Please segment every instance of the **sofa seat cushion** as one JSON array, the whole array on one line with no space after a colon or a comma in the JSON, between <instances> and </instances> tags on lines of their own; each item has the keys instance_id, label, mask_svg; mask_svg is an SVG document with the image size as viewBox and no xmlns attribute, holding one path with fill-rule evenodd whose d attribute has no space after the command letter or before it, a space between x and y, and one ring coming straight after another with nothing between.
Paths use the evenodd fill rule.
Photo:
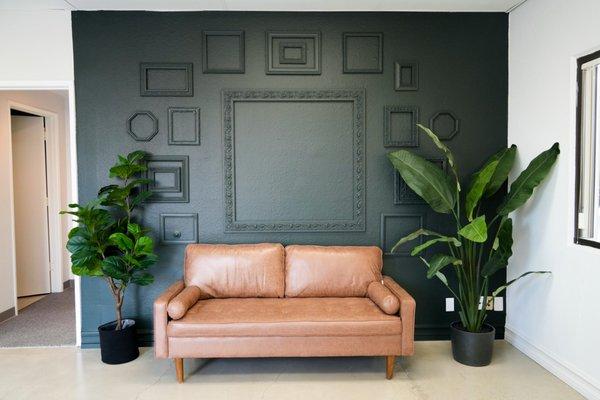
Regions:
<instances>
[{"instance_id":1,"label":"sofa seat cushion","mask_svg":"<svg viewBox=\"0 0 600 400\"><path fill-rule=\"evenodd\" d=\"M202 300L188 310L183 318L168 322L167 334L171 337L220 337L261 336L372 336L401 334L402 329L401 320L398 315L386 315L377 305L367 298L348 298L240 298Z\"/></svg>"}]
</instances>

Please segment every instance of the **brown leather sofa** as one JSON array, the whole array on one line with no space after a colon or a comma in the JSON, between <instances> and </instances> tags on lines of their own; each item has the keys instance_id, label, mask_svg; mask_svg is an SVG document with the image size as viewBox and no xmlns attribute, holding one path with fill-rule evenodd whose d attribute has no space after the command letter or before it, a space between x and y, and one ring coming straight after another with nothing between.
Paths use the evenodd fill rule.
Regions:
<instances>
[{"instance_id":1,"label":"brown leather sofa","mask_svg":"<svg viewBox=\"0 0 600 400\"><path fill-rule=\"evenodd\" d=\"M356 246L311 246L271 244L225 245L193 244L186 247L183 279L170 286L154 303L154 325L155 357L160 358L174 358L178 381L183 382L183 358L351 356L386 356L386 378L392 379L395 356L411 356L414 351L414 332L415 300L390 277L382 276L382 252L378 247Z\"/></svg>"}]
</instances>

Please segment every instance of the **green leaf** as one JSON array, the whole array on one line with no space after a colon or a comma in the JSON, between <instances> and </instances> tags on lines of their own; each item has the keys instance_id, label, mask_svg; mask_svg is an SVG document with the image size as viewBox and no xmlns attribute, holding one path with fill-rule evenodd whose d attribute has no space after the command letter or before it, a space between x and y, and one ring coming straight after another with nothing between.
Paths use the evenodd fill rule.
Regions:
<instances>
[{"instance_id":1,"label":"green leaf","mask_svg":"<svg viewBox=\"0 0 600 400\"><path fill-rule=\"evenodd\" d=\"M512 246L513 242L512 235L512 221L509 217L508 219L503 220L498 230L496 239L498 243L497 247L493 249L487 262L482 268L481 272L482 276L487 277L491 276L499 270L507 267L509 258L512 256Z\"/></svg>"},{"instance_id":2,"label":"green leaf","mask_svg":"<svg viewBox=\"0 0 600 400\"><path fill-rule=\"evenodd\" d=\"M460 184L458 177L457 166L453 154L450 150L446 145L442 143L438 136L430 129L420 124L416 124L420 129L425 132L434 143L444 154L447 159L455 178L455 184L458 191L462 190Z\"/></svg>"},{"instance_id":3,"label":"green leaf","mask_svg":"<svg viewBox=\"0 0 600 400\"><path fill-rule=\"evenodd\" d=\"M154 282L154 278L153 275L143 272L145 273L139 273L132 276L131 281L132 282L136 284L141 286L145 286L150 284Z\"/></svg>"},{"instance_id":4,"label":"green leaf","mask_svg":"<svg viewBox=\"0 0 600 400\"><path fill-rule=\"evenodd\" d=\"M437 275L443 268L449 265L461 265L462 261L452 256L444 254L435 254L430 261L425 263L428 265L427 278L430 279Z\"/></svg>"},{"instance_id":5,"label":"green leaf","mask_svg":"<svg viewBox=\"0 0 600 400\"><path fill-rule=\"evenodd\" d=\"M484 194L487 199L496 193L507 179L510 172L513 166L517 150L517 146L513 144L511 147L502 150L491 157L488 162L498 161L498 164L494 173L487 186Z\"/></svg>"},{"instance_id":6,"label":"green leaf","mask_svg":"<svg viewBox=\"0 0 600 400\"><path fill-rule=\"evenodd\" d=\"M515 181L511 184L510 189L504 201L498 208L498 214L505 215L515 210L524 204L531 196L534 190L547 176L555 162L560 152L558 143L555 143L551 148L543 152L533 159L526 169L519 175Z\"/></svg>"},{"instance_id":7,"label":"green leaf","mask_svg":"<svg viewBox=\"0 0 600 400\"><path fill-rule=\"evenodd\" d=\"M151 266L155 264L158 260L158 256L156 254L150 253L148 254L144 254L142 257L138 258L139 265L140 269L146 269Z\"/></svg>"},{"instance_id":8,"label":"green leaf","mask_svg":"<svg viewBox=\"0 0 600 400\"><path fill-rule=\"evenodd\" d=\"M140 252L149 253L153 251L154 243L152 239L150 237L146 236L141 236L137 241L135 245L135 252Z\"/></svg>"},{"instance_id":9,"label":"green leaf","mask_svg":"<svg viewBox=\"0 0 600 400\"><path fill-rule=\"evenodd\" d=\"M406 150L399 150L388 154L388 157L408 186L437 212L442 213L450 213L454 206L456 201L456 194L450 179L442 170L432 163L419 156Z\"/></svg>"},{"instance_id":10,"label":"green leaf","mask_svg":"<svg viewBox=\"0 0 600 400\"><path fill-rule=\"evenodd\" d=\"M487 164L479 171L474 174L473 175L470 186L465 199L465 208L467 219L472 222L473 216L473 212L481 198L497 167L499 161L492 161Z\"/></svg>"},{"instance_id":11,"label":"green leaf","mask_svg":"<svg viewBox=\"0 0 600 400\"><path fill-rule=\"evenodd\" d=\"M129 162L130 163L134 163L142 160L145 158L146 154L145 152L141 150L137 150L137 151L132 152L127 155L127 159Z\"/></svg>"},{"instance_id":12,"label":"green leaf","mask_svg":"<svg viewBox=\"0 0 600 400\"><path fill-rule=\"evenodd\" d=\"M458 232L458 234L474 242L481 243L485 242L487 239L487 227L485 219L485 215L481 215L483 216L478 217L462 228Z\"/></svg>"},{"instance_id":13,"label":"green leaf","mask_svg":"<svg viewBox=\"0 0 600 400\"><path fill-rule=\"evenodd\" d=\"M134 246L133 240L123 233L118 232L111 235L110 234L109 240L112 244L116 245L120 250L124 252L126 251L133 250Z\"/></svg>"},{"instance_id":14,"label":"green leaf","mask_svg":"<svg viewBox=\"0 0 600 400\"><path fill-rule=\"evenodd\" d=\"M142 232L142 229L140 225L135 223L128 223L127 226L127 231L135 237L139 236Z\"/></svg>"},{"instance_id":15,"label":"green leaf","mask_svg":"<svg viewBox=\"0 0 600 400\"><path fill-rule=\"evenodd\" d=\"M124 261L121 257L117 256L110 256L102 261L102 269L105 275L115 279L127 282L131 278L127 272L127 267Z\"/></svg>"},{"instance_id":16,"label":"green leaf","mask_svg":"<svg viewBox=\"0 0 600 400\"><path fill-rule=\"evenodd\" d=\"M509 286L516 282L518 280L528 275L533 274L547 274L552 272L550 271L531 271L524 273L518 277L497 288L491 295L495 297L499 294Z\"/></svg>"},{"instance_id":17,"label":"green leaf","mask_svg":"<svg viewBox=\"0 0 600 400\"><path fill-rule=\"evenodd\" d=\"M400 239L392 248L390 252L394 253L399 246L407 242L414 240L419 237L423 235L428 236L434 236L443 237L443 235L439 234L439 233L421 228L417 230Z\"/></svg>"},{"instance_id":18,"label":"green leaf","mask_svg":"<svg viewBox=\"0 0 600 400\"><path fill-rule=\"evenodd\" d=\"M449 237L444 236L433 239L431 239L420 245L414 247L411 253L411 256L416 256L424 250L437 243L444 242L450 243L456 247L461 246L461 242L455 237Z\"/></svg>"}]
</instances>

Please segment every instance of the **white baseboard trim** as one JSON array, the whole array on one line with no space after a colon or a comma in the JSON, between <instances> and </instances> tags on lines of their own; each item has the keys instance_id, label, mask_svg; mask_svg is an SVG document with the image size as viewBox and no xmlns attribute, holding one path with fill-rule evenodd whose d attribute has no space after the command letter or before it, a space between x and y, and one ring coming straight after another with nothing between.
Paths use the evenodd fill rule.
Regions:
<instances>
[{"instance_id":1,"label":"white baseboard trim","mask_svg":"<svg viewBox=\"0 0 600 400\"><path fill-rule=\"evenodd\" d=\"M600 400L600 385L574 367L560 360L548 351L541 348L535 345L523 335L518 333L510 327L506 325L505 330L505 340L553 374L577 391L586 398L590 400Z\"/></svg>"}]
</instances>

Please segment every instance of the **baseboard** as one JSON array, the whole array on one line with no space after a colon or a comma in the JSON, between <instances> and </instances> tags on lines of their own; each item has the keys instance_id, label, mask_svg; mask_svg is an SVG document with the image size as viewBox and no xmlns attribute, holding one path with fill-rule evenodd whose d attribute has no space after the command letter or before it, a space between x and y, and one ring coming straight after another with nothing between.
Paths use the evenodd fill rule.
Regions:
<instances>
[{"instance_id":1,"label":"baseboard","mask_svg":"<svg viewBox=\"0 0 600 400\"><path fill-rule=\"evenodd\" d=\"M70 288L74 286L74 279L70 279L68 280L63 282L63 290Z\"/></svg>"},{"instance_id":2,"label":"baseboard","mask_svg":"<svg viewBox=\"0 0 600 400\"><path fill-rule=\"evenodd\" d=\"M506 327L505 340L560 379L584 396L586 398L592 400L600 400L600 383L596 382L590 377L580 371L575 367L561 361L554 355L550 352L534 344L523 335L519 333L510 327Z\"/></svg>"},{"instance_id":3,"label":"baseboard","mask_svg":"<svg viewBox=\"0 0 600 400\"><path fill-rule=\"evenodd\" d=\"M16 316L15 307L11 307L11 308L2 312L0 312L0 322L2 322L6 320L15 316Z\"/></svg>"}]
</instances>

